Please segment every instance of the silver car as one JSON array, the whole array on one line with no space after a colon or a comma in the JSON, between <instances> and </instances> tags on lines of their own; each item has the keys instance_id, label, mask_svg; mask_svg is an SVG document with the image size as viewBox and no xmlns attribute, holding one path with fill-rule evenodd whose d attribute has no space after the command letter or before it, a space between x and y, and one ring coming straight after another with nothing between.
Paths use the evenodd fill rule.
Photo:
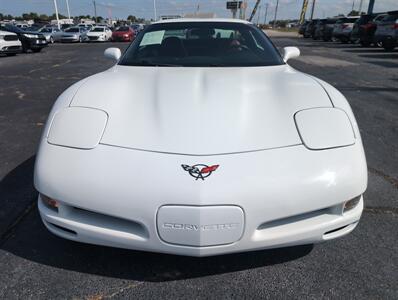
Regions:
<instances>
[{"instance_id":1,"label":"silver car","mask_svg":"<svg viewBox=\"0 0 398 300\"><path fill-rule=\"evenodd\" d=\"M63 42L81 42L85 40L87 35L87 29L82 27L72 27L68 28L62 33L60 41Z\"/></svg>"},{"instance_id":2,"label":"silver car","mask_svg":"<svg viewBox=\"0 0 398 300\"><path fill-rule=\"evenodd\" d=\"M60 29L53 27L44 27L40 29L39 32L44 35L48 43L60 42L63 32Z\"/></svg>"},{"instance_id":3,"label":"silver car","mask_svg":"<svg viewBox=\"0 0 398 300\"><path fill-rule=\"evenodd\" d=\"M398 44L398 10L393 12L389 12L387 16L386 16L378 23L374 38L376 43L381 45L386 51L392 51Z\"/></svg>"}]
</instances>

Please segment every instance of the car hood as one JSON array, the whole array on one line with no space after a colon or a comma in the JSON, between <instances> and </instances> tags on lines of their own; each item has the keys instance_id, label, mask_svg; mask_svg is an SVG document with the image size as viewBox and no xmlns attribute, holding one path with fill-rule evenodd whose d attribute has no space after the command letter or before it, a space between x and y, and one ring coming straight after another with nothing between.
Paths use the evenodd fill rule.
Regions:
<instances>
[{"instance_id":1,"label":"car hood","mask_svg":"<svg viewBox=\"0 0 398 300\"><path fill-rule=\"evenodd\" d=\"M70 105L101 109L108 113L109 119L101 143L116 146L142 150L193 155L207 155L235 153L268 149L302 144L294 120L294 115L297 111L314 107L332 107L330 99L321 85L311 77L295 70L287 65L263 67L220 68L150 67L134 67L117 65L109 70L91 77L79 88Z\"/></svg>"},{"instance_id":2,"label":"car hood","mask_svg":"<svg viewBox=\"0 0 398 300\"><path fill-rule=\"evenodd\" d=\"M118 32L114 32L111 34L116 35L120 35L129 34L129 31L116 31Z\"/></svg>"}]
</instances>

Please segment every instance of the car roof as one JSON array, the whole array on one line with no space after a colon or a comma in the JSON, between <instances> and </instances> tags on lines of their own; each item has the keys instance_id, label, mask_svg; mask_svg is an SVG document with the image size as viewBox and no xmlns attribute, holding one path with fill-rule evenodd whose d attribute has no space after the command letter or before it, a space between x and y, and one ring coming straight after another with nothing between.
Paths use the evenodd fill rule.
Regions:
<instances>
[{"instance_id":1,"label":"car roof","mask_svg":"<svg viewBox=\"0 0 398 300\"><path fill-rule=\"evenodd\" d=\"M236 19L222 18L178 18L176 19L169 19L157 21L152 23L153 24L172 23L191 22L214 22L214 23L218 22L237 23L246 24L250 24L252 23L245 20Z\"/></svg>"}]
</instances>

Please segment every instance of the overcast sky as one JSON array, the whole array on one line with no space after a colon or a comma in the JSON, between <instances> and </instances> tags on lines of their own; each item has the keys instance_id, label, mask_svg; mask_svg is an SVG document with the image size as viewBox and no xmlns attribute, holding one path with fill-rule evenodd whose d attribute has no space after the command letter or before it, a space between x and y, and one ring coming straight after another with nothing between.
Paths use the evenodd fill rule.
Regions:
<instances>
[{"instance_id":1,"label":"overcast sky","mask_svg":"<svg viewBox=\"0 0 398 300\"><path fill-rule=\"evenodd\" d=\"M199 5L199 12L213 12L219 17L229 17L230 13L225 9L226 1L222 0L156 0L157 5L158 15L170 15L187 13L191 13L195 11ZM139 17L152 18L154 14L153 5L153 0L96 0L97 6L97 14L106 17L111 16L114 18L125 18L130 14ZM49 14L54 13L54 9L53 0L0 0L0 12L4 14L20 15L25 12L33 12ZM353 3L356 10L358 10L361 0L316 0L315 17L325 17L334 16L340 13L346 14L351 10ZM301 8L303 0L279 0L278 19L297 18ZM94 15L93 0L69 0L71 15ZM398 0L376 0L374 12L380 11L398 10ZM276 0L262 0L260 14L263 19L265 15L265 4L269 3L268 16L268 21L274 15ZM66 0L57 0L60 13L67 15L66 4ZM256 0L248 0L248 16L253 8ZM369 0L362 0L362 10L366 12ZM309 16L310 4L306 15Z\"/></svg>"}]
</instances>

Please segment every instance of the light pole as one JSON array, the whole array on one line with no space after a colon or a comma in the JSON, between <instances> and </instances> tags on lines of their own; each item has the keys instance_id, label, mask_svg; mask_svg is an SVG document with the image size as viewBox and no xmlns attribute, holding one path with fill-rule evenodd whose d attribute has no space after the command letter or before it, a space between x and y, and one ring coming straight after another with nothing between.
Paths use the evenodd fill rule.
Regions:
<instances>
[{"instance_id":1,"label":"light pole","mask_svg":"<svg viewBox=\"0 0 398 300\"><path fill-rule=\"evenodd\" d=\"M66 3L68 15L68 19L70 19L70 13L69 4L68 0L66 0Z\"/></svg>"},{"instance_id":2,"label":"light pole","mask_svg":"<svg viewBox=\"0 0 398 300\"><path fill-rule=\"evenodd\" d=\"M60 25L58 11L57 4L56 0L54 0L55 12L57 21L57 25L58 29L60 29Z\"/></svg>"},{"instance_id":3,"label":"light pole","mask_svg":"<svg viewBox=\"0 0 398 300\"><path fill-rule=\"evenodd\" d=\"M359 14L361 14L363 2L363 0L360 0L359 8L358 12L359 10Z\"/></svg>"},{"instance_id":4,"label":"light pole","mask_svg":"<svg viewBox=\"0 0 398 300\"><path fill-rule=\"evenodd\" d=\"M265 13L264 20L264 25L266 25L268 11L269 3L266 3Z\"/></svg>"},{"instance_id":5,"label":"light pole","mask_svg":"<svg viewBox=\"0 0 398 300\"><path fill-rule=\"evenodd\" d=\"M317 0L313 0L311 12L311 15L310 20L314 19L313 18L314 12L316 1Z\"/></svg>"},{"instance_id":6,"label":"light pole","mask_svg":"<svg viewBox=\"0 0 398 300\"><path fill-rule=\"evenodd\" d=\"M97 23L97 13L96 2L97 1L93 0L94 9L95 17L95 23Z\"/></svg>"},{"instance_id":7,"label":"light pole","mask_svg":"<svg viewBox=\"0 0 398 300\"><path fill-rule=\"evenodd\" d=\"M259 25L261 12L261 5L259 5L259 8L257 18L257 27Z\"/></svg>"},{"instance_id":8,"label":"light pole","mask_svg":"<svg viewBox=\"0 0 398 300\"><path fill-rule=\"evenodd\" d=\"M276 25L277 13L279 2L279 0L277 0L275 11L274 20L273 24L273 28L276 28Z\"/></svg>"},{"instance_id":9,"label":"light pole","mask_svg":"<svg viewBox=\"0 0 398 300\"><path fill-rule=\"evenodd\" d=\"M373 12L373 11L375 0L370 0L369 3L367 14L372 14Z\"/></svg>"},{"instance_id":10,"label":"light pole","mask_svg":"<svg viewBox=\"0 0 398 300\"><path fill-rule=\"evenodd\" d=\"M156 4L156 0L153 0L154 15L154 21L158 20L157 19L157 11Z\"/></svg>"}]
</instances>

